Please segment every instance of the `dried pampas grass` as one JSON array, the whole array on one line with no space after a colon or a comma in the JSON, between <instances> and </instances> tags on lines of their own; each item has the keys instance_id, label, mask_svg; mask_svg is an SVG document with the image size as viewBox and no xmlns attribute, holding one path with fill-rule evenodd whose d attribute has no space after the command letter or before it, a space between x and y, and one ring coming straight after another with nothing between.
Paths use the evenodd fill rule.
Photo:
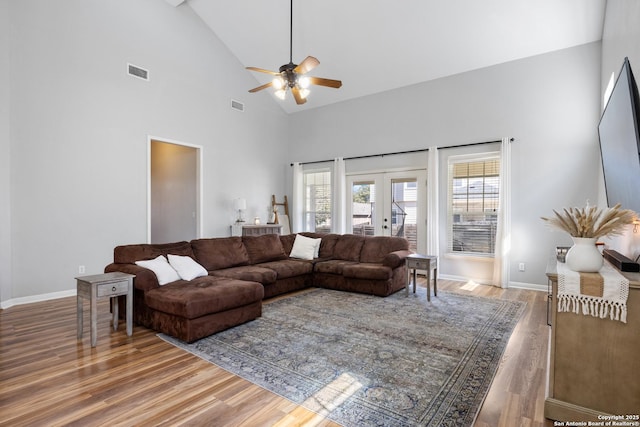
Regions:
<instances>
[{"instance_id":1,"label":"dried pampas grass","mask_svg":"<svg viewBox=\"0 0 640 427\"><path fill-rule=\"evenodd\" d=\"M634 211L626 209L622 209L620 204L615 205L614 207L601 210L596 207L591 207L587 204L585 208L564 208L562 213L553 210L555 217L551 218L542 217L551 227L559 229L568 233L573 237L588 238L598 238L602 237L622 234L625 226L633 223L634 219L638 216Z\"/></svg>"}]
</instances>

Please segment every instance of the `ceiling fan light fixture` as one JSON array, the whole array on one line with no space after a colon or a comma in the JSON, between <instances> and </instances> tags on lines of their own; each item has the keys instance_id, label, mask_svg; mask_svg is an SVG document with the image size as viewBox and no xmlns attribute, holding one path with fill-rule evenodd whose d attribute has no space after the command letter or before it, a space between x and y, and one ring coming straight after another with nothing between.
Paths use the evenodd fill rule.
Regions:
<instances>
[{"instance_id":1,"label":"ceiling fan light fixture","mask_svg":"<svg viewBox=\"0 0 640 427\"><path fill-rule=\"evenodd\" d=\"M304 99L309 95L310 91L308 89L302 88L299 90L300 96L303 100Z\"/></svg>"},{"instance_id":2,"label":"ceiling fan light fixture","mask_svg":"<svg viewBox=\"0 0 640 427\"><path fill-rule=\"evenodd\" d=\"M275 95L281 100L285 100L286 94L286 90L282 88L275 91Z\"/></svg>"},{"instance_id":3,"label":"ceiling fan light fixture","mask_svg":"<svg viewBox=\"0 0 640 427\"><path fill-rule=\"evenodd\" d=\"M279 90L283 88L285 84L284 80L279 76L278 76L274 78L272 82L272 86L277 90Z\"/></svg>"},{"instance_id":4,"label":"ceiling fan light fixture","mask_svg":"<svg viewBox=\"0 0 640 427\"><path fill-rule=\"evenodd\" d=\"M310 84L310 80L308 77L304 76L299 76L297 80L298 80L298 84L300 88L305 89L307 89L308 88Z\"/></svg>"}]
</instances>

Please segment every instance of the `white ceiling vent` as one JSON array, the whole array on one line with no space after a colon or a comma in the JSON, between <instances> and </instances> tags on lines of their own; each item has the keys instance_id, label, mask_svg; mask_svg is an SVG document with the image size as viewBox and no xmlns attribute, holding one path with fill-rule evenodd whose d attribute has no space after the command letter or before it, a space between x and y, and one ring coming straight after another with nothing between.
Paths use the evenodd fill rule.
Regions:
<instances>
[{"instance_id":1,"label":"white ceiling vent","mask_svg":"<svg viewBox=\"0 0 640 427\"><path fill-rule=\"evenodd\" d=\"M240 102L235 100L231 100L231 108L241 112L244 112L244 104Z\"/></svg>"},{"instance_id":2,"label":"white ceiling vent","mask_svg":"<svg viewBox=\"0 0 640 427\"><path fill-rule=\"evenodd\" d=\"M132 64L128 63L128 74L135 77L148 81L149 79L149 71L147 70Z\"/></svg>"}]
</instances>

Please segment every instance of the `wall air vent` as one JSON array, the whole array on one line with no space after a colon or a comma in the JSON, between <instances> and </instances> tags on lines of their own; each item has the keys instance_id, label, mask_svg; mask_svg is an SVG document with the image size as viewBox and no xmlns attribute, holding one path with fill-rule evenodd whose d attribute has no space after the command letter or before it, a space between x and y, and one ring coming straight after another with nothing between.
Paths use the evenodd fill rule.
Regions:
<instances>
[{"instance_id":1,"label":"wall air vent","mask_svg":"<svg viewBox=\"0 0 640 427\"><path fill-rule=\"evenodd\" d=\"M128 66L128 74L135 77L148 81L149 79L149 71L140 67L134 65L129 63Z\"/></svg>"},{"instance_id":2,"label":"wall air vent","mask_svg":"<svg viewBox=\"0 0 640 427\"><path fill-rule=\"evenodd\" d=\"M244 104L240 102L235 100L231 100L231 108L241 112L244 112Z\"/></svg>"}]
</instances>

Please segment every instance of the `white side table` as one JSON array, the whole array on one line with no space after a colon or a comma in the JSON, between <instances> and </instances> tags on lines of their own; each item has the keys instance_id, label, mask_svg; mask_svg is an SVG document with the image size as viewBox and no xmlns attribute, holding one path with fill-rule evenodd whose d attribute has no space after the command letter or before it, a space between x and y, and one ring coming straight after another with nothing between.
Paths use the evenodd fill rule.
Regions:
<instances>
[{"instance_id":1,"label":"white side table","mask_svg":"<svg viewBox=\"0 0 640 427\"><path fill-rule=\"evenodd\" d=\"M126 327L128 336L132 336L133 326L133 279L135 275L118 272L108 273L88 276L76 277L77 283L77 338L82 340L83 330L83 298L89 300L90 304L91 330L91 346L95 348L97 341L97 300L103 298L114 298L121 295L126 295ZM113 328L117 331L118 325L118 300L112 301L113 321Z\"/></svg>"},{"instance_id":2,"label":"white side table","mask_svg":"<svg viewBox=\"0 0 640 427\"><path fill-rule=\"evenodd\" d=\"M434 296L437 296L437 266L438 258L437 256L433 256L417 254L412 254L406 257L408 278L407 276L406 296L409 296L409 286L411 282L411 275L413 276L413 293L416 293L416 281L417 269L426 270L427 274L427 300L430 301L430 293L431 271L434 271L433 277L434 281ZM413 274L410 273L413 269Z\"/></svg>"}]
</instances>

